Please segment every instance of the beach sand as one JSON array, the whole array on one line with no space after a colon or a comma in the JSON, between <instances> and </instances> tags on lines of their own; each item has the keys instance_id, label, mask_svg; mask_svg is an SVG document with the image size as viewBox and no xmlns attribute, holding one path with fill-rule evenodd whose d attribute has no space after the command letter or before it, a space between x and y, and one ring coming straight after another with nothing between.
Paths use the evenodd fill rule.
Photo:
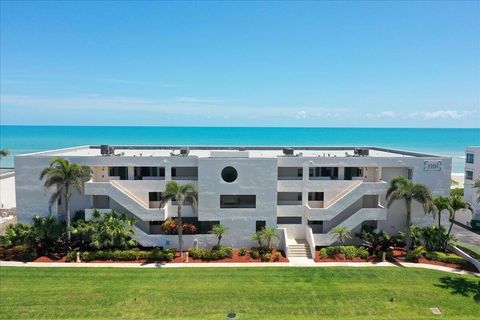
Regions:
<instances>
[{"instance_id":1,"label":"beach sand","mask_svg":"<svg viewBox=\"0 0 480 320\"><path fill-rule=\"evenodd\" d=\"M459 188L463 188L464 186L464 173L453 173L452 172L451 177L452 180L457 182L459 184L457 185L452 185L452 187Z\"/></svg>"}]
</instances>

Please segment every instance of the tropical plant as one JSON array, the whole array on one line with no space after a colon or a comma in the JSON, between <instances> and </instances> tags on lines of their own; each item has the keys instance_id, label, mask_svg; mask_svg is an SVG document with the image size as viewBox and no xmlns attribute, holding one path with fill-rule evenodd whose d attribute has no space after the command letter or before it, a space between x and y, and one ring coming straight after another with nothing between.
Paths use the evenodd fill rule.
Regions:
<instances>
[{"instance_id":1,"label":"tropical plant","mask_svg":"<svg viewBox=\"0 0 480 320\"><path fill-rule=\"evenodd\" d=\"M182 218L182 209L185 201L190 201L194 210L196 209L197 201L197 192L195 186L192 184L179 184L175 181L169 181L166 186L166 190L163 192L160 207L163 207L168 200L176 201L177 205L177 230L179 242L179 247L180 255L183 256L183 234L182 225L183 227Z\"/></svg>"},{"instance_id":2,"label":"tropical plant","mask_svg":"<svg viewBox=\"0 0 480 320\"><path fill-rule=\"evenodd\" d=\"M74 235L85 236L89 238L89 245L97 249L128 249L128 248L136 245L136 241L132 237L134 233L132 228L135 223L133 219L129 218L123 213L119 214L113 210L107 213L102 213L97 210L93 211L93 219L86 222L82 220L77 221L72 227L71 230Z\"/></svg>"},{"instance_id":3,"label":"tropical plant","mask_svg":"<svg viewBox=\"0 0 480 320\"><path fill-rule=\"evenodd\" d=\"M49 166L43 169L40 176L41 181L45 178L44 185L47 190L56 186L56 191L51 196L49 200L49 210L51 211L52 207L58 200L63 198L65 202L67 229L67 238L69 242L71 239L71 234L70 230L71 220L69 202L72 194L72 190L75 189L82 194L84 183L90 179L91 172L89 167L71 163L65 159L57 157L52 160Z\"/></svg>"},{"instance_id":4,"label":"tropical plant","mask_svg":"<svg viewBox=\"0 0 480 320\"><path fill-rule=\"evenodd\" d=\"M342 226L338 226L333 229L330 232L336 239L338 241L343 244L344 244L346 240L352 239L351 231L346 227Z\"/></svg>"},{"instance_id":5,"label":"tropical plant","mask_svg":"<svg viewBox=\"0 0 480 320\"><path fill-rule=\"evenodd\" d=\"M425 248L422 246L418 246L413 249L407 252L405 256L406 260L411 261L415 261L420 257L426 252Z\"/></svg>"},{"instance_id":6,"label":"tropical plant","mask_svg":"<svg viewBox=\"0 0 480 320\"><path fill-rule=\"evenodd\" d=\"M6 227L3 235L0 236L0 243L7 248L19 245L23 245L28 243L30 237L31 229L30 225L25 224L21 223L11 224Z\"/></svg>"},{"instance_id":7,"label":"tropical plant","mask_svg":"<svg viewBox=\"0 0 480 320\"><path fill-rule=\"evenodd\" d=\"M447 234L445 227L428 226L421 229L421 236L423 244L427 251L446 251L448 245L454 242L456 240Z\"/></svg>"},{"instance_id":8,"label":"tropical plant","mask_svg":"<svg viewBox=\"0 0 480 320\"><path fill-rule=\"evenodd\" d=\"M457 211L464 209L467 209L473 211L473 210L470 204L463 199L463 197L457 196L452 196L454 197L450 197L451 202L451 206L453 211L450 217L450 225L447 234L449 236L453 227L454 222Z\"/></svg>"},{"instance_id":9,"label":"tropical plant","mask_svg":"<svg viewBox=\"0 0 480 320\"><path fill-rule=\"evenodd\" d=\"M178 229L177 220L175 219L169 218L162 223L162 229L164 233L169 235L178 234ZM198 227L196 224L190 223L184 223L182 226L182 233L185 234L196 234L198 231Z\"/></svg>"},{"instance_id":10,"label":"tropical plant","mask_svg":"<svg viewBox=\"0 0 480 320\"><path fill-rule=\"evenodd\" d=\"M438 215L438 226L440 229L441 225L441 215L442 211L446 210L449 212L449 216L453 216L452 215L454 211L451 205L452 201L451 197L439 196L437 196L433 198L433 202L435 207L434 211L433 211L435 215Z\"/></svg>"},{"instance_id":11,"label":"tropical plant","mask_svg":"<svg viewBox=\"0 0 480 320\"><path fill-rule=\"evenodd\" d=\"M375 254L381 251L385 251L389 250L394 243L392 238L388 233L384 231L376 232L372 230L367 229L363 229L359 236L362 241L362 243L367 249L370 253Z\"/></svg>"},{"instance_id":12,"label":"tropical plant","mask_svg":"<svg viewBox=\"0 0 480 320\"><path fill-rule=\"evenodd\" d=\"M212 231L211 229L210 233L216 235L218 239L217 246L220 246L220 242L222 238L223 234L224 234L228 231L228 227L225 226L220 224L216 224L212 226Z\"/></svg>"},{"instance_id":13,"label":"tropical plant","mask_svg":"<svg viewBox=\"0 0 480 320\"><path fill-rule=\"evenodd\" d=\"M262 230L261 230L254 233L251 238L252 240L258 242L258 246L261 247L263 247L263 237Z\"/></svg>"},{"instance_id":14,"label":"tropical plant","mask_svg":"<svg viewBox=\"0 0 480 320\"><path fill-rule=\"evenodd\" d=\"M0 159L9 155L10 153L11 152L7 149L1 149L0 152Z\"/></svg>"},{"instance_id":15,"label":"tropical plant","mask_svg":"<svg viewBox=\"0 0 480 320\"><path fill-rule=\"evenodd\" d=\"M386 194L387 206L390 207L394 201L404 199L406 204L406 235L405 239L406 249L409 252L411 243L411 236L410 231L411 219L412 201L416 201L421 204L425 213L433 212L434 206L431 191L424 185L415 183L401 176L397 176L391 180Z\"/></svg>"},{"instance_id":16,"label":"tropical plant","mask_svg":"<svg viewBox=\"0 0 480 320\"><path fill-rule=\"evenodd\" d=\"M454 188L450 190L450 196L456 196L463 197L464 195L464 188Z\"/></svg>"},{"instance_id":17,"label":"tropical plant","mask_svg":"<svg viewBox=\"0 0 480 320\"><path fill-rule=\"evenodd\" d=\"M63 243L62 239L65 233L65 225L61 223L57 222L56 218L50 215L46 217L36 216L33 219L33 223L30 229L28 242L31 246L36 248L37 253L40 255L48 255L53 252L57 251L61 247Z\"/></svg>"},{"instance_id":18,"label":"tropical plant","mask_svg":"<svg viewBox=\"0 0 480 320\"><path fill-rule=\"evenodd\" d=\"M275 239L279 238L277 234L277 232L275 228L271 227L264 227L261 232L263 239L265 242L267 248L270 249L271 249L271 242Z\"/></svg>"}]
</instances>

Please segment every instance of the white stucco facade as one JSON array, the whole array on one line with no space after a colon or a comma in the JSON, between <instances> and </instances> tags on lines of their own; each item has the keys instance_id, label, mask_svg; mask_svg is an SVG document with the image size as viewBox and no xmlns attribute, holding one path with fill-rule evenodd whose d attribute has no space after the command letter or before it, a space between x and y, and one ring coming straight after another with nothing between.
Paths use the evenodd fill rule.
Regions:
<instances>
[{"instance_id":1,"label":"white stucco facade","mask_svg":"<svg viewBox=\"0 0 480 320\"><path fill-rule=\"evenodd\" d=\"M464 190L464 199L471 204L474 209L474 214L476 219L480 219L480 203L476 202L479 196L478 189L474 188L474 184L476 180L480 178L480 146L472 146L466 148L465 159L465 167Z\"/></svg>"},{"instance_id":2,"label":"white stucco facade","mask_svg":"<svg viewBox=\"0 0 480 320\"><path fill-rule=\"evenodd\" d=\"M11 209L16 207L15 188L15 173L13 170L9 170L1 169L5 171L0 173L0 209Z\"/></svg>"},{"instance_id":3,"label":"white stucco facade","mask_svg":"<svg viewBox=\"0 0 480 320\"><path fill-rule=\"evenodd\" d=\"M355 155L354 147L294 147L285 153L281 147L190 147L188 154L179 155L179 147L145 146L116 146L115 155L102 155L98 146L84 146L15 157L17 210L19 221L28 223L35 214L48 215L48 200L53 190L46 191L39 179L40 172L54 157L61 157L78 164L89 166L93 172L91 180L85 184L85 193L72 196L71 211L99 209L114 209L127 213L137 220L137 238L142 245L167 247L176 245L176 237L162 234L160 226L165 219L176 216L177 206L172 202L160 209L158 200L168 180L194 184L198 190L198 206L196 211L190 205L184 206L183 217L188 221L203 226L200 234L185 236L186 247L195 244L211 246L216 242L206 229L214 223L221 223L230 229L221 242L237 247L254 245L250 236L263 225L278 228L282 243L299 240L307 241L311 247L329 245L333 241L327 232L340 225L355 231L368 224L393 234L404 228L404 203L399 202L386 209L385 198L388 182L395 176L401 175L428 186L435 195L448 195L450 188L451 158L410 152L363 146L369 155ZM425 215L419 205L414 205L413 222L422 225L435 223L431 215ZM52 209L52 213L62 215L65 210L61 204Z\"/></svg>"}]
</instances>

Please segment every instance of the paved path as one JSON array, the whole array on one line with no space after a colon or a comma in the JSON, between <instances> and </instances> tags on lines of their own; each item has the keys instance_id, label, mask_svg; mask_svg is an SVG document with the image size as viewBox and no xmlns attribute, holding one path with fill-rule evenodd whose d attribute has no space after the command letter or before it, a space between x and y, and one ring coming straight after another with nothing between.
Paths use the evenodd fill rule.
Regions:
<instances>
[{"instance_id":1,"label":"paved path","mask_svg":"<svg viewBox=\"0 0 480 320\"><path fill-rule=\"evenodd\" d=\"M472 275L480 278L480 273L455 269L446 267L427 264L409 263L404 262L397 264L386 262L380 262L376 263L368 262L324 262L320 263L308 262L269 263L169 263L165 264L159 263L148 263L144 264L140 263L66 263L30 262L26 263L10 261L0 261L0 267L4 266L25 267L44 267L97 268L101 267L118 268L206 268L229 267L237 268L244 267L330 267L396 267L419 268L448 272L463 275Z\"/></svg>"},{"instance_id":2,"label":"paved path","mask_svg":"<svg viewBox=\"0 0 480 320\"><path fill-rule=\"evenodd\" d=\"M462 242L478 246L480 246L480 235L476 233L462 227L456 224L454 224L452 230L452 234L461 242Z\"/></svg>"}]
</instances>

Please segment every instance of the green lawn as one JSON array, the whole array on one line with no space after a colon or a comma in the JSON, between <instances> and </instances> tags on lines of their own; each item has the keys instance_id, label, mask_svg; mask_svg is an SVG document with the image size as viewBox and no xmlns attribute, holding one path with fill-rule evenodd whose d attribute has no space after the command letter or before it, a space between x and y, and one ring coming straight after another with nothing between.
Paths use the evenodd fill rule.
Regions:
<instances>
[{"instance_id":1,"label":"green lawn","mask_svg":"<svg viewBox=\"0 0 480 320\"><path fill-rule=\"evenodd\" d=\"M480 303L475 303L474 296L480 294L479 279L472 276L459 276L443 272L409 268L237 268L132 269L84 268L24 268L2 267L0 271L0 319L225 319L228 312L236 312L239 319L369 319L376 317L380 319L477 319L480 314ZM429 307L438 307L444 312L442 316L433 316Z\"/></svg>"}]
</instances>

